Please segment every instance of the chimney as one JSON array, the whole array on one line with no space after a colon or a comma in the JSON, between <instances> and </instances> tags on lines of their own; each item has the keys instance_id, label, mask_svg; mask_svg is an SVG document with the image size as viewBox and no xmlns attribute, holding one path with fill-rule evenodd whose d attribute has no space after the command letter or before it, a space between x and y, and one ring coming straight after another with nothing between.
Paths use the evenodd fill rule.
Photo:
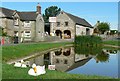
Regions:
<instances>
[{"instance_id":1,"label":"chimney","mask_svg":"<svg viewBox=\"0 0 120 81\"><path fill-rule=\"evenodd\" d=\"M97 23L100 23L100 21L97 21Z\"/></svg>"},{"instance_id":2,"label":"chimney","mask_svg":"<svg viewBox=\"0 0 120 81\"><path fill-rule=\"evenodd\" d=\"M38 2L37 9L37 14L41 14L41 7L39 3Z\"/></svg>"}]
</instances>

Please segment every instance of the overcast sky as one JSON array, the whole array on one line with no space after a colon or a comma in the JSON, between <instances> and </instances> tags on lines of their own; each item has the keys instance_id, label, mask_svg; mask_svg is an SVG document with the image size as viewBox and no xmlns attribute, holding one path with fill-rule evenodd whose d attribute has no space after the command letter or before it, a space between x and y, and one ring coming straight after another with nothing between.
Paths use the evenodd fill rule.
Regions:
<instances>
[{"instance_id":1,"label":"overcast sky","mask_svg":"<svg viewBox=\"0 0 120 81\"><path fill-rule=\"evenodd\" d=\"M67 12L80 17L85 19L93 26L95 25L98 20L102 22L106 22L110 23L111 27L111 29L118 29L118 3L116 2L40 2L40 4L42 8L42 13L44 13L44 11L47 7L52 6L56 6L60 7L63 11ZM38 2L2 2L2 5L0 6L7 8L20 11L36 11L36 7Z\"/></svg>"}]
</instances>

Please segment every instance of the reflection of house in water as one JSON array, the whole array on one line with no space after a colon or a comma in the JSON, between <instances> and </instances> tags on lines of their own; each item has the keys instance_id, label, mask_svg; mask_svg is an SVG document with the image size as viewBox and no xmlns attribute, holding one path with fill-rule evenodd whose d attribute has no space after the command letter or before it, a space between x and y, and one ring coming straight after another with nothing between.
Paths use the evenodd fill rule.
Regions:
<instances>
[{"instance_id":1,"label":"reflection of house in water","mask_svg":"<svg viewBox=\"0 0 120 81\"><path fill-rule=\"evenodd\" d=\"M52 60L51 63L52 64L56 65L56 69L60 71L66 71L71 65L72 67L72 65L74 62L75 57L74 59L75 54L72 47L70 48L62 48L62 50L54 51L56 52L51 52L51 55L54 55L52 59L50 60Z\"/></svg>"},{"instance_id":2,"label":"reflection of house in water","mask_svg":"<svg viewBox=\"0 0 120 81\"><path fill-rule=\"evenodd\" d=\"M56 51L51 53L51 55L55 55L52 57L54 58L50 60L52 60L51 63L51 64L56 65L56 69L59 71L68 71L70 68L72 70L73 69L83 65L90 60L89 56L83 55L81 55L75 54L74 49L75 48L72 47L68 48L62 48L62 50Z\"/></svg>"},{"instance_id":3,"label":"reflection of house in water","mask_svg":"<svg viewBox=\"0 0 120 81\"><path fill-rule=\"evenodd\" d=\"M71 47L67 48L63 48L53 51L50 52L46 54L39 56L36 57L32 59L29 59L30 63L33 64L31 63L36 63L38 65L43 65L43 64L47 65L52 64L50 65L55 65L56 66L56 70L61 71L68 71L81 66L87 63L91 58L91 56L87 55L88 56L81 54L75 54L74 49L74 47Z\"/></svg>"}]
</instances>

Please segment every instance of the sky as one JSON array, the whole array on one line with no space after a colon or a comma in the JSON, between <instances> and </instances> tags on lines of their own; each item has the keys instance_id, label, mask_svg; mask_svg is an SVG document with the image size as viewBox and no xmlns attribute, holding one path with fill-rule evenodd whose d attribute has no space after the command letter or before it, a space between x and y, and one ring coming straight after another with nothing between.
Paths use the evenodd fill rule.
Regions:
<instances>
[{"instance_id":1,"label":"sky","mask_svg":"<svg viewBox=\"0 0 120 81\"><path fill-rule=\"evenodd\" d=\"M76 16L83 18L89 22L92 26L94 26L98 20L102 22L106 22L110 23L110 29L115 30L119 29L118 28L118 2L40 2L40 4L42 8L42 13L44 13L45 9L51 6L57 6L63 10L64 11L68 13L70 13ZM3 7L15 10L22 11L36 11L36 7L38 2L2 2L2 4L0 6Z\"/></svg>"}]
</instances>

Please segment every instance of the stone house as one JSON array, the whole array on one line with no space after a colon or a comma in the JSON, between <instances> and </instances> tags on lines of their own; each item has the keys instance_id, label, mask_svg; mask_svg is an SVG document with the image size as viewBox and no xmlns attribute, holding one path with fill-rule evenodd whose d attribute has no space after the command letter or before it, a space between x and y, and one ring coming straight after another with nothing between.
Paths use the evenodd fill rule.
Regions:
<instances>
[{"instance_id":1,"label":"stone house","mask_svg":"<svg viewBox=\"0 0 120 81\"><path fill-rule=\"evenodd\" d=\"M60 14L59 13L56 17L56 22L51 22L50 29L50 33L55 33L57 37L58 36L59 36L63 39L73 39L76 37L74 36L83 35L92 35L93 33L93 27L84 19L73 15L65 12L63 11L61 11Z\"/></svg>"},{"instance_id":2,"label":"stone house","mask_svg":"<svg viewBox=\"0 0 120 81\"><path fill-rule=\"evenodd\" d=\"M43 41L44 41L44 22L41 12L41 6L38 4L36 8L36 11L21 12L19 11L9 9L1 7L0 8L0 20L1 22L0 27L2 27L4 32L8 33L7 34L7 35L12 36L17 36L18 38L18 42L34 41L36 42Z\"/></svg>"}]
</instances>

